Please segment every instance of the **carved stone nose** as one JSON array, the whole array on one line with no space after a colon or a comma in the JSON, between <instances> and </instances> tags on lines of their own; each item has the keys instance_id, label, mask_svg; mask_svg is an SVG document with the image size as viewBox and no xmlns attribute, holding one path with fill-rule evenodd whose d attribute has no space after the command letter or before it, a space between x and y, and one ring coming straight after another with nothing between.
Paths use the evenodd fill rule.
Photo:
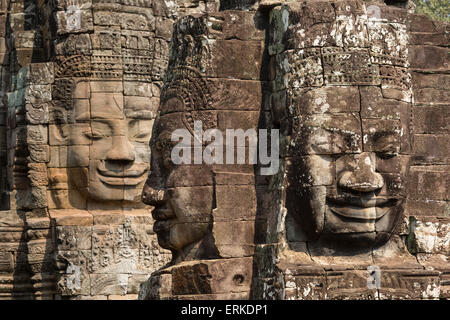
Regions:
<instances>
[{"instance_id":1,"label":"carved stone nose","mask_svg":"<svg viewBox=\"0 0 450 320\"><path fill-rule=\"evenodd\" d=\"M375 172L375 163L371 158L369 154L362 154L357 160L357 164L356 168L352 171L345 171L341 176L338 181L338 185L343 188L348 189L359 192L372 192L381 189L384 185L384 179L379 173Z\"/></svg>"},{"instance_id":2,"label":"carved stone nose","mask_svg":"<svg viewBox=\"0 0 450 320\"><path fill-rule=\"evenodd\" d=\"M133 147L128 140L126 136L116 136L112 138L113 140L112 146L107 155L107 160L120 161L127 161L131 162L135 160L134 148Z\"/></svg>"},{"instance_id":3,"label":"carved stone nose","mask_svg":"<svg viewBox=\"0 0 450 320\"><path fill-rule=\"evenodd\" d=\"M165 195L165 191L161 189L155 189L146 183L144 186L142 193L142 202L148 205L154 206L159 205L165 202L166 198Z\"/></svg>"}]
</instances>

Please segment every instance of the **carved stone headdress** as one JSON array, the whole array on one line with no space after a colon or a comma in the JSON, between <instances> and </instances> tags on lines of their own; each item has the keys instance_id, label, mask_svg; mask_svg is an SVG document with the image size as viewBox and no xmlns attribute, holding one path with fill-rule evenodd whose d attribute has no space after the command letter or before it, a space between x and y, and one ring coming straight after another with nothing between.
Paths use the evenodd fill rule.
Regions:
<instances>
[{"instance_id":1,"label":"carved stone headdress","mask_svg":"<svg viewBox=\"0 0 450 320\"><path fill-rule=\"evenodd\" d=\"M161 105L173 98L176 98L183 103L183 110L178 110L184 113L183 121L190 132L193 133L194 127L194 121L202 121L203 126L203 130L217 127L217 119L213 109L211 97L211 83L207 78L208 68L210 61L210 48L208 44L208 29L204 20L187 16L174 26L175 30L171 48L168 70L164 80L164 84L161 95ZM168 111L161 108L161 115Z\"/></svg>"},{"instance_id":2,"label":"carved stone headdress","mask_svg":"<svg viewBox=\"0 0 450 320\"><path fill-rule=\"evenodd\" d=\"M152 72L152 65L153 59L140 56L99 55L76 55L62 58L56 61L55 74L55 84L52 90L52 97L54 109L59 111L72 109L73 105L72 100L72 93L77 83L81 81L117 80L118 81L126 80L151 82ZM69 114L62 119L60 114L57 120L63 122L71 122Z\"/></svg>"},{"instance_id":3,"label":"carved stone headdress","mask_svg":"<svg viewBox=\"0 0 450 320\"><path fill-rule=\"evenodd\" d=\"M299 3L299 12L289 13L282 8L279 15L274 17L272 23L278 24L280 31L274 32L272 42L269 51L280 52L277 56L277 63L285 74L292 75L285 84L292 88L314 87L325 85L388 85L408 92L412 84L408 70L408 35L406 25L400 22L391 22L368 15L366 8L354 8L350 13L346 7L333 8L329 7L320 8L323 12L320 22L314 23L317 18L307 6L301 7ZM290 69L284 70L283 65Z\"/></svg>"}]
</instances>

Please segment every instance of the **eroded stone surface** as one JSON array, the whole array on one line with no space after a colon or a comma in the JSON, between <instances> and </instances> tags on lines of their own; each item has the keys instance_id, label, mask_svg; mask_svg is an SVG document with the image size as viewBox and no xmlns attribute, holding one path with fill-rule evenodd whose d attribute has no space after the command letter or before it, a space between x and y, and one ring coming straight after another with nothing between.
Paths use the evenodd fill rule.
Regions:
<instances>
[{"instance_id":1,"label":"eroded stone surface","mask_svg":"<svg viewBox=\"0 0 450 320\"><path fill-rule=\"evenodd\" d=\"M448 122L448 26L411 13L409 3L386 5L381 1L273 1L209 1L86 0L80 1L4 1L0 3L0 48L2 80L0 114L0 298L61 299L434 299L449 297ZM203 122L203 129L280 129L280 167L274 176L260 176L260 164L197 164L173 165L171 132L182 127L193 133L196 121ZM234 151L249 151L245 146Z\"/></svg>"}]
</instances>

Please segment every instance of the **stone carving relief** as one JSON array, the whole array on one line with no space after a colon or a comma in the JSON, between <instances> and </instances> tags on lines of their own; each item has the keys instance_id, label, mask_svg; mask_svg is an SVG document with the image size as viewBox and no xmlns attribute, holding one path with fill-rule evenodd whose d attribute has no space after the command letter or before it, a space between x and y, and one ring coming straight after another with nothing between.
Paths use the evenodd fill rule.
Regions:
<instances>
[{"instance_id":1,"label":"stone carving relief","mask_svg":"<svg viewBox=\"0 0 450 320\"><path fill-rule=\"evenodd\" d=\"M52 113L55 118L55 124L50 126L51 153L59 155L59 163L55 163L54 173L50 177L50 187L59 188L66 180L68 193L56 191L54 198L58 208L67 208L88 209L88 202L96 203L120 201L127 202L136 202L140 193L136 190L143 186L149 165L146 158L149 152L147 141L150 137L153 115L142 102L146 101L138 98L124 96L123 83L120 78L103 78L95 79L95 75L87 75L83 78L75 78L76 74L86 71L70 70L69 75L63 68L57 71L56 89L53 99L55 107ZM81 69L90 70L105 67L94 64L77 64ZM70 97L58 96L63 92ZM69 63L73 64L73 58L69 58ZM68 199L64 199L64 194L69 195ZM111 57L104 57L105 61ZM66 172L61 169L67 167ZM118 74L122 75L119 69Z\"/></svg>"},{"instance_id":2,"label":"stone carving relief","mask_svg":"<svg viewBox=\"0 0 450 320\"><path fill-rule=\"evenodd\" d=\"M90 39L91 50L86 53L65 54L58 57L53 102L53 119L55 124L50 133L56 143L52 150L59 148L58 154L64 153L67 144L67 166L66 173L68 202L64 197L67 191L56 188L55 197L57 203L68 203L69 208L81 209L93 214L93 225L78 232L78 237L87 237L88 242L86 248L80 243L73 247L59 250L58 258L64 269L67 261L80 260L85 278L77 290L66 288L67 279L64 275L57 284L64 294L75 296L111 296L136 294L140 284L150 273L168 262L169 254L158 247L153 230L153 222L148 213L148 208L139 199L149 168L149 142L161 90L161 82L167 64L169 53L168 40L171 34L171 25L167 23L177 11L170 11L164 4L152 9L149 1L148 5L131 6L127 2L117 6L106 3L94 6L93 14L95 27ZM60 235L63 240L69 227L61 226ZM60 171L56 169L56 183L61 186ZM106 217L115 211L127 217ZM111 11L118 13L115 20L108 19ZM112 26L118 26L117 31L107 30ZM66 42L64 49L71 44ZM56 205L56 210L63 207ZM107 210L103 215L100 210Z\"/></svg>"},{"instance_id":3,"label":"stone carving relief","mask_svg":"<svg viewBox=\"0 0 450 320\"><path fill-rule=\"evenodd\" d=\"M414 86L411 68L411 16L406 10L394 8L378 3L381 16L372 16L367 10L368 4L358 1L306 1L277 6L279 3L264 3L270 18L268 49L271 60L268 70L271 95L260 95L262 104L258 127L279 128L281 132L281 170L267 182L253 174L256 213L251 234L256 247L253 258L253 297L267 299L431 299L446 295L445 279L448 268L447 258L438 254L425 271L424 260L417 260L407 243L413 233L408 220L411 184L411 155L415 159L413 116ZM171 54L152 142L152 170L143 192L143 201L156 206L153 214L158 223L157 232L160 245L173 251L172 265L155 273L141 286L140 299L162 299L181 298L185 295L198 298L225 297L215 281L223 273L216 268L220 264L227 275L240 271L247 276L239 267L246 265L241 261L232 267L221 261L224 256L215 227L220 202L230 200L230 194L220 194L216 185L217 169L213 166L213 190L188 193L182 198L176 187L171 191L171 182L186 176L191 180L182 186L188 186L211 175L204 165L185 169L184 174L173 175L185 167L174 165L170 157L174 144L168 136L181 125L195 135L195 117L207 123L207 128L221 127L220 117L215 117L216 93L208 88L208 74L222 71L221 64L215 63L214 41L208 40L225 30L223 25L204 28L201 19L214 22L213 15L192 20L184 19L176 26L172 43L176 48ZM196 206L205 199L204 214L195 216L186 227L178 228L188 212L200 212ZM207 253L200 248L207 243L218 250ZM229 78L234 78L235 68L226 69ZM423 224L414 222L414 226L425 233ZM233 117L228 122L231 126L241 123ZM247 198L236 196L240 204L246 203ZM223 12L223 16L234 17L235 12ZM439 231L428 224L436 238ZM415 244L426 251L424 241ZM195 39L198 34L205 34L203 41ZM238 54L237 65L243 67ZM194 205L184 199L195 200ZM228 239L235 235L229 231Z\"/></svg>"},{"instance_id":4,"label":"stone carving relief","mask_svg":"<svg viewBox=\"0 0 450 320\"><path fill-rule=\"evenodd\" d=\"M203 240L210 231L211 217L213 201L213 191L211 186L196 188L189 188L189 186L175 185L178 181L170 176L181 178L189 172L182 173L183 166L172 167L171 153L175 143L171 141L172 132L178 128L187 127L193 134L194 126L194 114L201 115L207 112L210 86L198 67L201 66L201 61L195 62L194 59L201 59L203 52L207 52L208 48L201 45L202 41L201 35L189 34L191 30L197 31L195 26L189 26L190 21L182 25L187 25L192 28L187 31L187 36L181 32L181 43L174 42L172 49L179 50L182 62L172 62L169 66L169 72L161 94L161 102L159 116L156 121L151 143L152 147L152 172L145 186L143 197L144 202L155 207L152 214L156 221L155 228L160 246L173 250L173 260L178 261L184 260L193 245L200 246L193 251L200 251L193 256L200 259L202 255L208 256L215 254L206 242L201 244L196 244ZM172 190L163 190L171 179ZM198 171L202 168L193 167L186 169ZM206 169L205 173L211 177L213 173ZM211 117L213 122L216 115L212 112ZM195 181L191 181L192 185L195 186Z\"/></svg>"},{"instance_id":5,"label":"stone carving relief","mask_svg":"<svg viewBox=\"0 0 450 320\"><path fill-rule=\"evenodd\" d=\"M167 66L172 25L177 16L216 10L216 2L190 1L81 1L75 0L32 3L5 9L14 19L1 21L21 22L16 19L24 11L42 18L28 21L29 31L20 30L23 23L11 23L10 48L15 48L6 57L11 74L4 77L9 81L3 84L4 91L8 93L8 136L7 179L2 176L2 197L11 197L9 219L16 215L13 225L17 230L23 229L24 237L17 236L19 260L23 277L11 276L11 281L21 281L14 287L23 288L24 292L13 293L17 296L74 299L136 299L140 284L152 272L167 263L170 259L169 252L159 247L153 230L153 220L148 213L149 207L141 203L140 196L149 168L149 140L158 105L164 72ZM23 36L35 36L35 43L17 41Z\"/></svg>"}]
</instances>

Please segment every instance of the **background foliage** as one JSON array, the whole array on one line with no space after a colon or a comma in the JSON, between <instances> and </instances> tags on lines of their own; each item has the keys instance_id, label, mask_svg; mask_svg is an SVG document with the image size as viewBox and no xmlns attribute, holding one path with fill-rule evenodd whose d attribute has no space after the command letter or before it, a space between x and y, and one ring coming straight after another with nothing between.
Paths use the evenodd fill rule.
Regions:
<instances>
[{"instance_id":1,"label":"background foliage","mask_svg":"<svg viewBox=\"0 0 450 320\"><path fill-rule=\"evenodd\" d=\"M450 22L450 0L414 0L416 7L416 12L425 14L429 16L434 20L437 20Z\"/></svg>"}]
</instances>

